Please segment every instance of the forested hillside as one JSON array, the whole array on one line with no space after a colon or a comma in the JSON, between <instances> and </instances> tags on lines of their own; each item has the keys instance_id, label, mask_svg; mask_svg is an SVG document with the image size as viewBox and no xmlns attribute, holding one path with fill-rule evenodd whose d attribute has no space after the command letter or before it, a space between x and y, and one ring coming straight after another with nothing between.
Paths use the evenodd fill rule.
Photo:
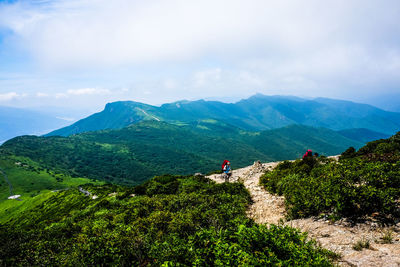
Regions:
<instances>
[{"instance_id":1,"label":"forested hillside","mask_svg":"<svg viewBox=\"0 0 400 267\"><path fill-rule=\"evenodd\" d=\"M23 156L38 162L45 168L52 169L72 176L85 177L119 183L132 184L138 184L154 176L167 173L192 174L198 172L205 173L219 169L221 162L225 159L230 159L234 168L246 166L257 160L266 161L293 159L301 156L306 149L310 148L322 154L329 155L340 153L350 146L360 147L362 143L347 138L331 130L294 125L283 128L260 132L249 132L225 123L213 120L204 120L193 123L177 125L152 120L141 122L122 129L92 132L66 137L46 137L24 136L10 140L0 147L0 153L7 155Z\"/></svg>"},{"instance_id":2,"label":"forested hillside","mask_svg":"<svg viewBox=\"0 0 400 267\"><path fill-rule=\"evenodd\" d=\"M366 143L375 140L382 139L386 139L390 137L390 135L380 133L376 132L363 128L356 128L352 129L348 129L339 131L337 132L350 139L353 139L363 143Z\"/></svg>"}]
</instances>

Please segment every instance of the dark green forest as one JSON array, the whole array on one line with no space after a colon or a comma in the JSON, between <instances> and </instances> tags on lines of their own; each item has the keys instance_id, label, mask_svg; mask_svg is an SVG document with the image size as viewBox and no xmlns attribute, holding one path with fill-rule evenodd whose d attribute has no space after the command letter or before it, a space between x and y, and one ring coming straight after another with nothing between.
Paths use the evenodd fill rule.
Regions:
<instances>
[{"instance_id":1,"label":"dark green forest","mask_svg":"<svg viewBox=\"0 0 400 267\"><path fill-rule=\"evenodd\" d=\"M147 180L156 175L169 174L193 174L198 172L205 173L219 169L221 162L225 159L229 159L232 163L233 168L248 166L258 159L264 162L298 158L308 147L325 155L339 154L350 146L361 147L362 143L345 137L334 131L322 128L316 128L298 125L293 125L278 129L260 132L250 132L242 130L231 125L214 120L203 120L179 125L153 121L144 121L121 129L90 132L66 137L52 136L48 137L22 136L9 140L0 147L0 155L11 157L25 157L41 164L43 168L49 169L75 177L83 177L115 183L135 185Z\"/></svg>"}]
</instances>

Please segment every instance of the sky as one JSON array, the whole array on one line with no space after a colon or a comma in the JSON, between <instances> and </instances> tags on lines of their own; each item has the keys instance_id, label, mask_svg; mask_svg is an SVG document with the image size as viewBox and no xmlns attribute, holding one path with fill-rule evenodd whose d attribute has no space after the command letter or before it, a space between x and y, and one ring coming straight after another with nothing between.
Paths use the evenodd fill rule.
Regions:
<instances>
[{"instance_id":1,"label":"sky","mask_svg":"<svg viewBox=\"0 0 400 267\"><path fill-rule=\"evenodd\" d=\"M0 1L0 105L23 107L57 107L80 109L100 109L105 103L120 100L131 100L157 105L184 99L193 100L203 98L231 102L259 93L270 95L294 95L302 97L327 97L374 104L387 109L400 109L400 0L282 0L278 1L260 0L148 0L144 1L128 0L60 0Z\"/></svg>"}]
</instances>

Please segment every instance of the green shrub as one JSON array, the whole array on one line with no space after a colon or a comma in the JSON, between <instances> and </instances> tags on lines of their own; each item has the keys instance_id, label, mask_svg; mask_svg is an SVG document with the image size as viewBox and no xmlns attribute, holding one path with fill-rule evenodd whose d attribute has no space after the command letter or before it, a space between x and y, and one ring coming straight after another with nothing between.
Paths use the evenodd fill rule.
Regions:
<instances>
[{"instance_id":1,"label":"green shrub","mask_svg":"<svg viewBox=\"0 0 400 267\"><path fill-rule=\"evenodd\" d=\"M249 193L241 183L216 184L205 177L178 176L159 176L140 186L133 188L111 185L95 186L86 184L85 189L99 196L99 199L91 199L78 191L72 189L56 193L42 204L24 212L18 217L4 225L0 225L0 265L122 265L145 266L264 266L272 265L289 266L331 266L330 259L332 253L318 247L297 230L287 227L257 225L246 216L246 210L251 200ZM132 196L132 191L141 195Z\"/></svg>"},{"instance_id":2,"label":"green shrub","mask_svg":"<svg viewBox=\"0 0 400 267\"><path fill-rule=\"evenodd\" d=\"M341 161L343 159L352 158L356 156L357 155L356 153L356 149L354 147L350 147L342 153L340 157Z\"/></svg>"},{"instance_id":3,"label":"green shrub","mask_svg":"<svg viewBox=\"0 0 400 267\"><path fill-rule=\"evenodd\" d=\"M270 192L285 196L286 205L289 217L294 218L313 216L323 213L330 214L335 217L348 217L359 218L379 211L382 220L393 221L400 216L396 201L400 198L400 161L394 164L387 162L371 162L358 158L349 158L336 162L316 162L313 167L300 161L281 163L273 172L268 172L260 178L260 183Z\"/></svg>"}]
</instances>

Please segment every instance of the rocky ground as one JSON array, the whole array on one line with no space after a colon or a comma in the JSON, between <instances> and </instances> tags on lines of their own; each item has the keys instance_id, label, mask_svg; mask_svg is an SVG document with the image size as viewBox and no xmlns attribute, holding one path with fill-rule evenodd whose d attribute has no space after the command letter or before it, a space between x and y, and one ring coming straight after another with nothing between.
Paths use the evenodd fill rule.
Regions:
<instances>
[{"instance_id":1,"label":"rocky ground","mask_svg":"<svg viewBox=\"0 0 400 267\"><path fill-rule=\"evenodd\" d=\"M338 263L341 266L400 266L400 224L388 227L380 227L377 223L371 222L360 223L355 225L343 220L333 223L326 219L314 218L301 219L286 221L285 214L284 197L274 195L269 193L258 185L260 176L265 172L274 168L279 162L264 163L256 162L251 166L234 170L229 182L233 182L242 181L252 196L253 203L248 210L248 216L252 218L258 223L283 223L309 233L309 236L316 239L321 246L337 253L342 256ZM220 174L215 174L208 177L218 183L225 182ZM358 245L370 246L367 248L362 248L360 251L353 248ZM385 245L385 240L392 242Z\"/></svg>"}]
</instances>

